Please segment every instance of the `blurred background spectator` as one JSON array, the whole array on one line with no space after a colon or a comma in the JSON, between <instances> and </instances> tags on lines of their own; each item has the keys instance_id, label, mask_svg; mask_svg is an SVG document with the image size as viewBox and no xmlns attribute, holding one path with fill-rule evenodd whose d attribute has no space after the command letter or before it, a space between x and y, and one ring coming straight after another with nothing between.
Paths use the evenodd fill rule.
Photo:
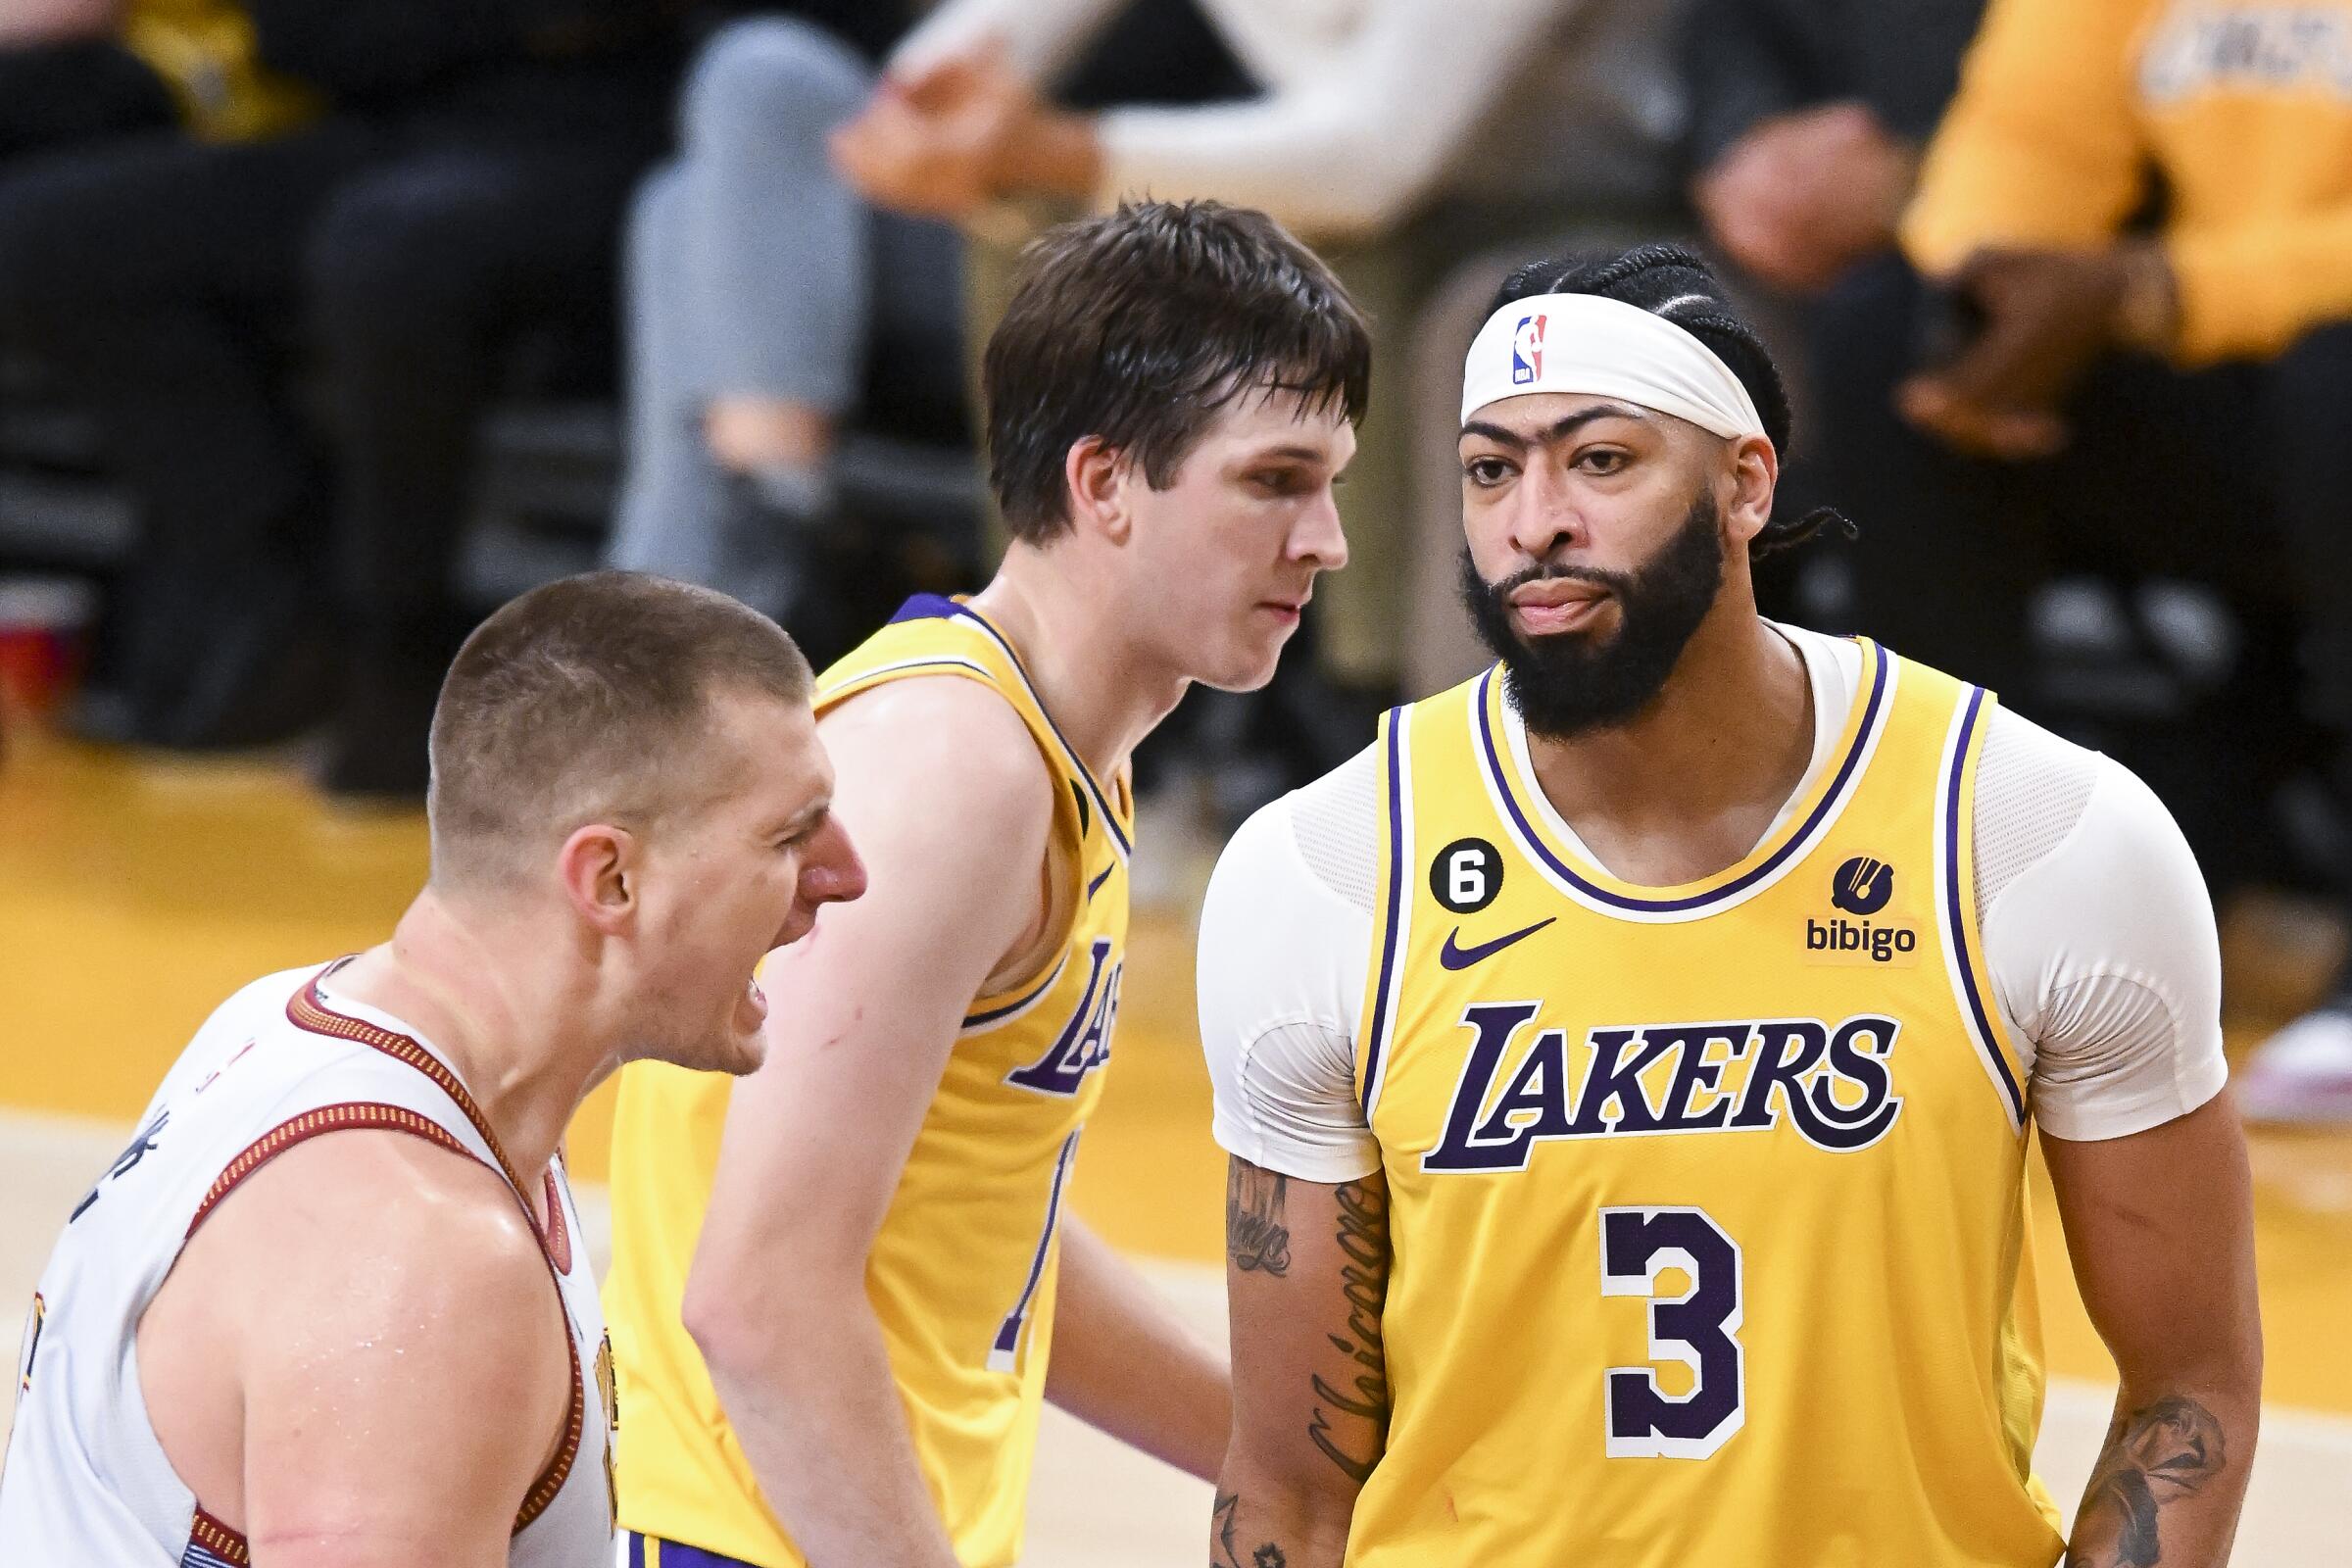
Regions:
<instances>
[{"instance_id":1,"label":"blurred background spectator","mask_svg":"<svg viewBox=\"0 0 2352 1568\"><path fill-rule=\"evenodd\" d=\"M2090 730L2166 793L2218 885L2329 867L2343 887L2341 825L2352 783L2352 5L2176 4L2166 0L1993 0L1902 225L1903 252L1849 274L1824 304L1816 365L1831 490L1865 528L1856 554L1859 625L1922 659L1996 687L2026 711ZM2178 694L2137 728L2105 712L2069 714L2034 613L2038 586L2065 572L2107 585L2125 636ZM2341 996L2280 1045L2302 1080L2280 1094L2259 1062L2246 1091L2257 1109L2328 1087L2352 1110L2352 999ZM2272 827L2299 773L2318 791L2338 839L2311 833L2288 858ZM2226 639L2187 601L2148 591L2163 580L2197 582L2228 611Z\"/></svg>"},{"instance_id":2,"label":"blurred background spectator","mask_svg":"<svg viewBox=\"0 0 2352 1568\"><path fill-rule=\"evenodd\" d=\"M1682 113L1663 40L1675 0L1495 0L1470 7L1429 0L1203 0L1200 10L1238 62L1248 95L1229 102L1166 109L1113 96L1096 113L1052 102L1044 89L1056 69L1124 10L1115 0L949 0L896 53L882 88L833 140L837 164L875 204L956 220L986 240L974 256L972 341L985 335L1012 247L1041 221L1131 193L1169 199L1209 196L1264 209L1324 251L1376 326L1373 407L1347 482L1351 566L1318 593L1312 630L1317 661L1290 660L1262 713L1291 777L1330 766L1358 743L1370 713L1401 688L1405 586L1416 531L1433 524L1413 507L1412 466L1446 458L1415 437L1407 422L1411 323L1432 291L1467 257L1494 246L1528 246L1579 220L1655 221L1672 207L1672 150Z\"/></svg>"},{"instance_id":3,"label":"blurred background spectator","mask_svg":"<svg viewBox=\"0 0 2352 1568\"><path fill-rule=\"evenodd\" d=\"M0 6L0 165L25 153L79 144L109 135L183 127L204 140L236 140L269 133L300 121L313 106L303 89L259 65L249 18L232 0L9 0Z\"/></svg>"},{"instance_id":4,"label":"blurred background spectator","mask_svg":"<svg viewBox=\"0 0 2352 1568\"><path fill-rule=\"evenodd\" d=\"M116 596L113 734L189 748L280 737L331 712L335 727L323 778L338 793L411 796L422 790L424 719L464 618L451 605L447 569L465 509L475 416L516 336L553 320L588 343L608 339L614 245L628 189L662 145L674 77L676 17L666 0L254 0L246 8L260 64L318 96L322 114L275 136L218 146L151 132L11 168L0 178L0 326L98 416L140 517L141 545ZM290 393L297 384L322 409L323 452Z\"/></svg>"},{"instance_id":5,"label":"blurred background spectator","mask_svg":"<svg viewBox=\"0 0 2352 1568\"><path fill-rule=\"evenodd\" d=\"M778 7L720 28L700 48L681 95L679 153L638 192L629 227L626 287L628 459L611 550L612 564L720 585L787 621L819 664L862 639L908 589L959 586L928 577L978 574L980 543L971 517L932 518L924 530L893 528L893 489L904 492L910 454L950 442L967 473L972 423L965 402L963 237L946 220L868 201L835 170L828 141L875 93L878 62L917 19L916 5L836 4ZM1056 101L1081 108L1114 97L1171 105L1228 96L1248 87L1220 40L1184 0L1145 0L1126 7L1054 73ZM843 441L864 435L896 441L891 471L872 483L876 463L842 459Z\"/></svg>"},{"instance_id":6,"label":"blurred background spectator","mask_svg":"<svg viewBox=\"0 0 2352 1568\"><path fill-rule=\"evenodd\" d=\"M1956 88L1961 58L1981 19L1984 0L1910 0L1896 7L1865 0L1692 0L1682 32L1681 55L1690 110L1690 198L1713 249L1751 279L1787 296L1814 297L1857 262L1892 248L1898 220L1912 194L1919 157Z\"/></svg>"}]
</instances>

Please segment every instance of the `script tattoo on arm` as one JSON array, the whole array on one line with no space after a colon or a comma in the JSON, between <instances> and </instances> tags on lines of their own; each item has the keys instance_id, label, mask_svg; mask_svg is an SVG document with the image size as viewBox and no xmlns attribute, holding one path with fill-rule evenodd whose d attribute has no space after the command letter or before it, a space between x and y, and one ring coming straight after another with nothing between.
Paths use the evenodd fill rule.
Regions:
<instances>
[{"instance_id":1,"label":"script tattoo on arm","mask_svg":"<svg viewBox=\"0 0 2352 1568\"><path fill-rule=\"evenodd\" d=\"M1215 1499L1213 1519L1215 1542L1210 1568L1288 1568L1287 1557L1280 1546L1270 1542L1257 1546L1246 1562L1237 1542L1237 1512L1240 1499L1239 1494L1219 1493Z\"/></svg>"},{"instance_id":2,"label":"script tattoo on arm","mask_svg":"<svg viewBox=\"0 0 2352 1568\"><path fill-rule=\"evenodd\" d=\"M1239 1270L1261 1272L1274 1277L1285 1277L1290 1263L1290 1233L1284 1216L1288 1177L1240 1160L1229 1161L1227 1204L1227 1245L1229 1261Z\"/></svg>"},{"instance_id":3,"label":"script tattoo on arm","mask_svg":"<svg viewBox=\"0 0 2352 1568\"><path fill-rule=\"evenodd\" d=\"M1356 1367L1346 1393L1316 1374L1310 1376L1316 1401L1307 1435L1319 1450L1358 1485L1367 1480L1384 1447L1392 1408L1381 1325L1390 1275L1386 1190L1362 1183L1348 1183L1334 1189L1339 1211L1337 1239L1343 1256L1342 1281L1348 1309L1345 1334L1329 1334L1330 1343ZM1337 1423L1344 1417L1359 1425L1354 1440L1344 1445Z\"/></svg>"},{"instance_id":4,"label":"script tattoo on arm","mask_svg":"<svg viewBox=\"0 0 2352 1568\"><path fill-rule=\"evenodd\" d=\"M2066 1562L2069 1568L2149 1568L2162 1562L2161 1516L2167 1505L2194 1494L2227 1466L2226 1445L2219 1421L2202 1405L2186 1396L2171 1396L2116 1419L2083 1501Z\"/></svg>"}]
</instances>

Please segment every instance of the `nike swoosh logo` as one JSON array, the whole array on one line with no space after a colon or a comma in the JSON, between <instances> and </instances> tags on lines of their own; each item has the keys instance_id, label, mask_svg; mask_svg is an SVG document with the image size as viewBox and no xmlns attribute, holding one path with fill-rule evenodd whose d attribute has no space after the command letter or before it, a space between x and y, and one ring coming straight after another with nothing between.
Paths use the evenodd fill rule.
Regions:
<instances>
[{"instance_id":1,"label":"nike swoosh logo","mask_svg":"<svg viewBox=\"0 0 2352 1568\"><path fill-rule=\"evenodd\" d=\"M1459 970L1475 964L1551 924L1556 920L1554 916L1467 949L1457 946L1459 927L1448 933L1440 955L1440 963L1447 970Z\"/></svg>"}]
</instances>

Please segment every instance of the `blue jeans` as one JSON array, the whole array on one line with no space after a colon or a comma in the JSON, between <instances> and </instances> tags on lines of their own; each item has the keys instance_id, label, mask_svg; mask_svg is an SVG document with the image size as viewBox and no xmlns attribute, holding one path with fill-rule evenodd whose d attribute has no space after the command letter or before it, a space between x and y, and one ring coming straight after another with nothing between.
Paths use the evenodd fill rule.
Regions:
<instances>
[{"instance_id":1,"label":"blue jeans","mask_svg":"<svg viewBox=\"0 0 2352 1568\"><path fill-rule=\"evenodd\" d=\"M694 64L681 99L680 155L643 182L632 210L626 254L628 465L610 552L611 564L713 586L759 603L776 598L770 580L788 568L791 540L729 537L723 473L703 439L704 413L713 399L737 394L803 404L837 417L849 415L863 384L875 312L912 294L926 313L959 303L958 242L945 226L871 209L833 172L825 143L830 130L857 113L873 88L870 71L853 50L806 23L771 17L741 21L714 33Z\"/></svg>"}]
</instances>

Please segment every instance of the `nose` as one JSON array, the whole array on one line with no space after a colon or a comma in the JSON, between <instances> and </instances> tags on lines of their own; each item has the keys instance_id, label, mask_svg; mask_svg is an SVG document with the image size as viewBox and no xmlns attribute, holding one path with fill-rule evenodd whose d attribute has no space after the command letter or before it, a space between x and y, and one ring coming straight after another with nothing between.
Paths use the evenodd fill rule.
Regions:
<instances>
[{"instance_id":1,"label":"nose","mask_svg":"<svg viewBox=\"0 0 2352 1568\"><path fill-rule=\"evenodd\" d=\"M811 842L802 870L801 893L809 905L851 902L860 897L867 888L866 870L840 819L831 817Z\"/></svg>"},{"instance_id":2,"label":"nose","mask_svg":"<svg viewBox=\"0 0 2352 1568\"><path fill-rule=\"evenodd\" d=\"M1507 500L1509 539L1513 547L1524 559L1545 561L1562 549L1587 543L1587 529L1575 504L1573 489L1547 461L1531 462Z\"/></svg>"},{"instance_id":3,"label":"nose","mask_svg":"<svg viewBox=\"0 0 2352 1568\"><path fill-rule=\"evenodd\" d=\"M1333 487L1326 483L1316 503L1301 513L1292 532L1288 554L1293 562L1313 562L1318 570L1335 570L1345 566L1348 559L1348 550L1344 527Z\"/></svg>"}]
</instances>

